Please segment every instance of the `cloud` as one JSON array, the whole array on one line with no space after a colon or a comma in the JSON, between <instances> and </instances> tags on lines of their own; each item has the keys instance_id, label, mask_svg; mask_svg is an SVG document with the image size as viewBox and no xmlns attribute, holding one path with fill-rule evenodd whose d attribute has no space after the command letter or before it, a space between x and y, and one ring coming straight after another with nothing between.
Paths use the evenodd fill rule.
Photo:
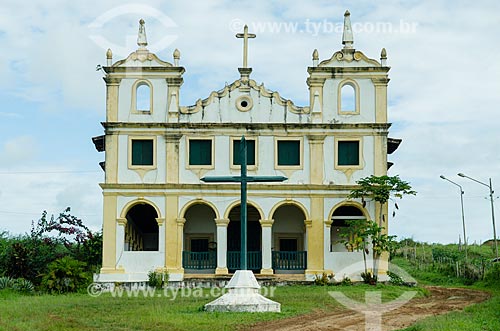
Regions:
<instances>
[{"instance_id":1,"label":"cloud","mask_svg":"<svg viewBox=\"0 0 500 331\"><path fill-rule=\"evenodd\" d=\"M37 154L37 143L32 136L19 136L9 140L4 143L0 152L0 163L3 167L7 167L32 162L36 158Z\"/></svg>"},{"instance_id":2,"label":"cloud","mask_svg":"<svg viewBox=\"0 0 500 331\"><path fill-rule=\"evenodd\" d=\"M83 219L85 224L95 230L100 230L102 220L101 213L102 209L101 192L98 184L102 179L102 173L85 173L73 172L69 169L62 168L56 169L33 167L17 172L1 172L0 177L3 181L2 190L3 194L0 200L0 231L7 230L12 233L23 233L29 230L31 222L39 219L44 209L50 214L57 215L67 207L71 207L72 214Z\"/></svg>"},{"instance_id":3,"label":"cloud","mask_svg":"<svg viewBox=\"0 0 500 331\"><path fill-rule=\"evenodd\" d=\"M388 87L390 121L395 122L390 136L403 138L402 146L388 159L396 163L389 173L399 174L414 185L419 194L400 203L401 208L389 231L402 236L413 236L418 240L447 242L456 240L461 232L455 188L438 178L441 173L462 183L466 192L466 221L470 222L470 240L481 240L491 237L491 222L485 188L475 183L454 177L457 172L465 172L485 182L491 175L494 185L500 184L500 156L497 152L500 62L496 59L500 46L498 42L500 3L457 1L451 6L443 1L391 1L387 4L320 1L300 2L278 1L254 1L251 6L232 1L213 0L195 3L152 1L147 3L173 20L178 27L166 27L152 16L145 15L148 40L152 44L167 35L174 35L178 38L157 54L163 59L171 62L174 48L181 50L181 63L186 69L180 99L181 105L189 105L239 78L238 68L242 60L242 41L236 39L230 25L236 18L248 24L258 38L250 40L249 63L253 67L252 78L301 106L309 103L309 92L305 81L313 50L318 49L321 59L325 59L341 48L341 33L325 29L326 25L342 23L344 10L350 9L352 22L362 24L354 36L354 47L372 58L378 58L382 47L387 49L391 80ZM105 63L105 48L95 44L89 36L97 32L88 25L101 14L122 6L123 2L111 0L67 3L54 1L36 1L27 7L13 1L3 4L0 10L0 39L5 51L0 53L0 75L0 96L13 107L20 103L28 106L0 111L0 117L18 125L19 134L5 137L0 146L0 161L3 167L24 167L37 170L32 161L40 162L40 148L54 160L44 162L44 169L61 169L60 164L82 164L81 160L96 158L93 151L81 151L80 160L71 160L72 145L51 149L54 140L74 133L64 130L65 124L78 118L96 122L96 127L82 127L81 137L94 136L105 110L105 85L94 66ZM100 194L97 186L98 176L62 175L13 176L8 189L2 187L3 197L9 197L8 204L17 210L38 211L49 207L57 212L68 203L80 206L82 214L100 214ZM113 18L98 31L113 43L133 49L138 17L136 12ZM368 30L378 23L390 23L395 29L391 31ZM317 34L305 31L306 21L321 25ZM58 134L45 135L33 131L42 130L39 121ZM39 112L57 113L45 122ZM403 31L404 24L415 24L415 30ZM0 227L12 223L0 218ZM284 24L298 29L284 30Z\"/></svg>"}]
</instances>

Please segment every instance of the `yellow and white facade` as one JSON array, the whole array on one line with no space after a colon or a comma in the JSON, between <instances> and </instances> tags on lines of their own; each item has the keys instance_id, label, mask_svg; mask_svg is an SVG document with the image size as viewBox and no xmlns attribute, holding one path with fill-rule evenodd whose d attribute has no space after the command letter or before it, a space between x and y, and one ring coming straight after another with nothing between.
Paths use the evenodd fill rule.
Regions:
<instances>
[{"instance_id":1,"label":"yellow and white facade","mask_svg":"<svg viewBox=\"0 0 500 331\"><path fill-rule=\"evenodd\" d=\"M324 272L337 274L349 265L362 260L361 252L349 252L340 242L339 233L349 219L374 219L379 215L373 202L364 205L346 198L356 180L371 175L385 175L387 171L388 136L387 109L388 68L384 49L379 62L352 48L349 16L346 12L343 48L324 61L319 61L318 51L314 51L307 82L310 93L309 105L300 107L251 79L251 68L239 68L240 78L191 106L180 106L184 69L180 64L180 51L174 50L173 63L163 61L147 50L143 20L139 35L139 48L125 59L113 63L112 54L108 49L104 78L107 90L105 136L93 138L99 150L105 150L105 182L101 184L104 198L103 223L103 263L99 280L105 282L131 282L146 281L148 271L159 269L169 271L171 281L181 281L185 275L198 273L220 275L231 273L239 264L239 184L207 184L199 180L205 176L239 175L238 144L243 134L249 142L249 175L282 175L289 178L285 183L248 184L248 244L250 268L260 274L298 273L309 279Z\"/></svg>"}]
</instances>

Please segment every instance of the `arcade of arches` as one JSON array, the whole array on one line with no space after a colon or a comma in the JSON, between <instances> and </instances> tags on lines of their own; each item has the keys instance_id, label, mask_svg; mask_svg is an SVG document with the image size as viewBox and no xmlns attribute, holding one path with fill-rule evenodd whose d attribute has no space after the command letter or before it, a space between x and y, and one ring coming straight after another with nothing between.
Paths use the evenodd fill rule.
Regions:
<instances>
[{"instance_id":1,"label":"arcade of arches","mask_svg":"<svg viewBox=\"0 0 500 331\"><path fill-rule=\"evenodd\" d=\"M279 273L292 271L302 273L307 267L307 240L305 222L306 216L301 208L293 203L283 203L274 210L271 219L265 220L258 209L250 203L248 206L247 255L248 269L256 272ZM216 219L216 213L210 205L201 202L189 206L184 213L184 219L182 249L182 265L187 273L213 273L219 270L230 272L239 269L240 263L241 233L240 220L241 208L239 204L232 207L227 215L229 219ZM127 220L124 233L124 251L159 251L159 229L157 221L158 215L154 207L146 203L140 203L131 207L126 214ZM349 226L349 220L367 219L362 210L356 206L347 204L336 207L331 216L332 223L330 229L330 252L348 252L340 235L343 229Z\"/></svg>"}]
</instances>

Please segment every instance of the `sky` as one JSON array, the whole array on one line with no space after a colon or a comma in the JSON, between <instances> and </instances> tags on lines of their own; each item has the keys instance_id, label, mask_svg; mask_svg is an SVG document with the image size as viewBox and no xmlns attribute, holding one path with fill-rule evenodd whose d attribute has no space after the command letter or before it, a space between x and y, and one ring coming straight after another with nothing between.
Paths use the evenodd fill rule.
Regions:
<instances>
[{"instance_id":1,"label":"sky","mask_svg":"<svg viewBox=\"0 0 500 331\"><path fill-rule=\"evenodd\" d=\"M0 219L0 229L15 235L28 232L32 221L39 219L43 210L56 215L70 205L73 215L80 217L94 230L100 230L102 219L102 196L99 184L105 179L98 164L105 156L95 150L90 138L104 133L100 122L105 120L105 85L102 72L95 69L98 64L105 65L107 48L112 48L114 61L124 58L135 49L139 18L145 19L149 48L162 59L172 62L172 51L177 48L181 53L180 64L186 68L180 99L181 105L189 105L239 78L238 67L242 65L241 41L234 37L246 23L257 38L250 40L249 64L253 69L252 78L298 105L308 105L307 67L312 65L311 53L317 48L322 61L341 48L343 13L350 10L354 33L354 48L377 60L383 47L387 49L390 81L388 85L390 137L404 139L399 149L388 158L394 165L388 172L410 182L418 195L398 201L399 209L389 224L391 234L420 241L446 243L457 242L462 230L459 188L439 178L443 174L463 187L468 242L480 243L493 237L488 188L456 175L459 171L485 183L490 177L499 194L495 193L495 213L500 217L500 155L498 146L500 110L500 42L500 1L448 1L430 0L408 1L231 1L217 0L195 1L81 1L33 0L28 7L20 1L4 0L0 7Z\"/></svg>"}]
</instances>

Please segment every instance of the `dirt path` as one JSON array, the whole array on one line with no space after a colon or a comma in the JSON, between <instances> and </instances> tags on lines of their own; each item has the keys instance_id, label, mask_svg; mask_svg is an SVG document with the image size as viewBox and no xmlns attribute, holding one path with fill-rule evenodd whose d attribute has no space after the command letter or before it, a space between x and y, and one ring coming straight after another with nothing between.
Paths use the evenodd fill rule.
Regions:
<instances>
[{"instance_id":1,"label":"dirt path","mask_svg":"<svg viewBox=\"0 0 500 331\"><path fill-rule=\"evenodd\" d=\"M426 288L431 292L430 296L413 299L399 308L384 314L382 322L383 330L395 330L407 327L415 323L416 321L429 316L443 314L455 310L460 310L469 305L487 300L490 296L487 292L458 288L445 288L432 286ZM312 330L332 330L361 331L365 331L365 319L364 315L347 309L340 309L330 312L318 312L286 319L256 324L248 330Z\"/></svg>"}]
</instances>

